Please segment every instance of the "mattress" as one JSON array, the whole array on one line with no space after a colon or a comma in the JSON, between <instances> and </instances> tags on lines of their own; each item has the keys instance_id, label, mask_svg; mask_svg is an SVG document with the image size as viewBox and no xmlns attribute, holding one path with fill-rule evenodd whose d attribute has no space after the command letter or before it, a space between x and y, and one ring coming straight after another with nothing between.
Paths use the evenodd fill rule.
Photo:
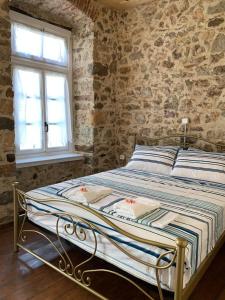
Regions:
<instances>
[{"instance_id":1,"label":"mattress","mask_svg":"<svg viewBox=\"0 0 225 300\"><path fill-rule=\"evenodd\" d=\"M94 236L91 230L87 230L87 235L84 242L81 236L77 238L75 234L69 236L65 231L64 225L71 222L68 214L74 214L92 222L117 244L142 261L155 264L160 254L167 250L140 243L125 237L97 217L81 208L63 203L57 200L65 200L64 193L68 188L83 185L100 185L112 188L113 193L94 204L88 204L91 208L99 212L125 231L146 239L153 240L174 246L177 237L182 237L188 241L185 257L184 288L188 282L206 256L212 251L217 241L223 233L225 226L225 185L219 184L214 184L204 181L181 179L165 175L156 174L133 169L121 168L48 186L33 190L27 193L30 212L28 216L31 221L52 232L56 232L57 213L68 212L59 221L59 232L61 236L90 253L94 252ZM147 282L156 285L155 270L132 259L115 247L99 230L95 232L98 245L96 255L131 274ZM159 209L138 218L134 220L117 215L113 208L114 203L128 197L140 197L146 197L160 201L161 205ZM172 291L174 290L176 263L168 269L160 271L160 280L162 288ZM178 213L179 217L163 229L155 228L150 224L170 211ZM34 197L38 199L45 199L50 197L56 200L48 203L42 203L30 200L29 197ZM167 255L162 261L162 265L170 262L172 255ZM54 212L54 215L40 215L39 212Z\"/></svg>"}]
</instances>

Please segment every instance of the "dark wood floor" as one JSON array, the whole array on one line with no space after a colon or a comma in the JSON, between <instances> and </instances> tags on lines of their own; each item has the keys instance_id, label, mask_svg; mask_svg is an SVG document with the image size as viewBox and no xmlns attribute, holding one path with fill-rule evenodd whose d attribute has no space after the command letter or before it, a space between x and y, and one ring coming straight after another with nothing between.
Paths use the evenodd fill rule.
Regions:
<instances>
[{"instance_id":1,"label":"dark wood floor","mask_svg":"<svg viewBox=\"0 0 225 300\"><path fill-rule=\"evenodd\" d=\"M86 300L97 299L95 297L71 281L42 263L29 254L20 250L18 254L12 253L12 240L13 234L12 225L0 228L0 300L25 300L29 299L38 300L74 300ZM206 274L193 293L190 300L225 300L225 244ZM93 281L96 289L110 299L118 299L141 300L145 298L130 285L112 276L104 275L93 276ZM52 261L57 261L54 251L44 242L36 236L33 238L29 237L29 247L33 248L40 254L45 253L45 257ZM88 257L85 252L74 246L70 246L66 244L72 257L73 261L78 263ZM117 269L97 258L92 263L92 267L101 265L102 268L108 267L114 270ZM151 290L156 298L156 287L151 287L141 281L137 280L143 287L147 291ZM171 299L172 295L166 293L166 299Z\"/></svg>"}]
</instances>

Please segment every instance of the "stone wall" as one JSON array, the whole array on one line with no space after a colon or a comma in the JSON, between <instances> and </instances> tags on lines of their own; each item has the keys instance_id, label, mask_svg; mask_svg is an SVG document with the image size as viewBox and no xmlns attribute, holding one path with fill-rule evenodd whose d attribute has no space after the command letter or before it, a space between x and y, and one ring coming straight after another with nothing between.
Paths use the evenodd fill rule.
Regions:
<instances>
[{"instance_id":1,"label":"stone wall","mask_svg":"<svg viewBox=\"0 0 225 300\"><path fill-rule=\"evenodd\" d=\"M74 124L75 140L75 149L81 151L87 151L92 153L92 172L96 172L109 169L115 166L114 150L115 144L115 99L114 95L115 91L114 87L116 66L116 50L115 37L116 33L114 24L115 20L115 12L109 9L101 8L94 22L83 28L81 32L75 31L73 43L75 47L73 64L74 72L74 90L75 120Z\"/></svg>"},{"instance_id":2,"label":"stone wall","mask_svg":"<svg viewBox=\"0 0 225 300\"><path fill-rule=\"evenodd\" d=\"M39 187L64 181L69 179L83 176L83 161L72 161L70 162L65 162L54 164L36 166L17 169L16 173L20 183L19 188L26 191Z\"/></svg>"},{"instance_id":3,"label":"stone wall","mask_svg":"<svg viewBox=\"0 0 225 300\"><path fill-rule=\"evenodd\" d=\"M180 128L181 117L186 117L190 119L189 132L216 141L225 140L224 126L225 122L225 0L178 0L174 1L168 0L161 1L155 0L150 4L141 6L135 9L118 12L117 17L118 32L117 45L118 52L116 89L116 147L117 161L119 153L130 153L133 138L128 136L135 133L156 137L177 132Z\"/></svg>"},{"instance_id":4,"label":"stone wall","mask_svg":"<svg viewBox=\"0 0 225 300\"><path fill-rule=\"evenodd\" d=\"M12 117L13 107L13 95L11 85L10 44L10 23L9 18L7 1L1 0L0 3L0 223L8 220L8 216L12 214L12 209L10 203L12 197L11 192L11 184L15 179L15 167L14 144L14 122Z\"/></svg>"},{"instance_id":5,"label":"stone wall","mask_svg":"<svg viewBox=\"0 0 225 300\"><path fill-rule=\"evenodd\" d=\"M116 38L117 34L116 21L116 12L109 9L103 8L99 14L94 25L94 50L93 55L94 63L93 67L94 83L94 93L95 97L94 102L93 124L94 128L94 172L96 172L111 169L115 167L115 123L116 125L115 114L116 107L115 98L115 87L117 63L117 54Z\"/></svg>"}]
</instances>

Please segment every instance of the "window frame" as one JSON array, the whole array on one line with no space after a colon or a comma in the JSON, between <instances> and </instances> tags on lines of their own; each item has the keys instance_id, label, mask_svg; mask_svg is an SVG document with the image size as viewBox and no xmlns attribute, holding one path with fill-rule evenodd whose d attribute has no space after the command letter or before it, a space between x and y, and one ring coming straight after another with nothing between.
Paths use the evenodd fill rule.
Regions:
<instances>
[{"instance_id":1,"label":"window frame","mask_svg":"<svg viewBox=\"0 0 225 300\"><path fill-rule=\"evenodd\" d=\"M64 38L67 44L67 65L65 65L45 59L39 59L34 56L26 57L17 53L13 52L13 35L11 40L12 44L12 52L11 54L12 68L34 69L41 73L41 93L42 99L41 103L43 111L42 118L42 130L43 148L41 149L20 150L16 139L16 156L19 158L28 157L49 156L57 154L69 153L73 152L73 137L72 132L73 128L72 107L72 54L71 31L62 28L36 19L14 11L10 11L11 24L18 23L32 28L37 29L56 36ZM47 111L46 106L46 92L45 77L47 73L57 73L66 76L68 84L68 96L65 103L67 132L68 142L66 147L47 148L47 135L44 130L44 123L46 119L46 115Z\"/></svg>"}]
</instances>

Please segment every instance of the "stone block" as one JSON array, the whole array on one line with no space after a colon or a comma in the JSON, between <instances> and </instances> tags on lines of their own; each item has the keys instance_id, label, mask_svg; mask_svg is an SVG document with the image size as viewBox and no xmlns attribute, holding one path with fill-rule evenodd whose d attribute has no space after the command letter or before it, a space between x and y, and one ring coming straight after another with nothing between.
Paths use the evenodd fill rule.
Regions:
<instances>
[{"instance_id":1,"label":"stone block","mask_svg":"<svg viewBox=\"0 0 225 300\"><path fill-rule=\"evenodd\" d=\"M14 130L14 120L4 117L0 117L0 130L10 130L10 131Z\"/></svg>"},{"instance_id":2,"label":"stone block","mask_svg":"<svg viewBox=\"0 0 225 300\"><path fill-rule=\"evenodd\" d=\"M225 34L219 33L216 37L213 43L212 48L212 53L217 52L221 52L225 51Z\"/></svg>"},{"instance_id":3,"label":"stone block","mask_svg":"<svg viewBox=\"0 0 225 300\"><path fill-rule=\"evenodd\" d=\"M93 70L93 75L97 75L98 76L103 77L108 75L108 66L104 65L99 62L95 62L97 63L94 63Z\"/></svg>"}]
</instances>

